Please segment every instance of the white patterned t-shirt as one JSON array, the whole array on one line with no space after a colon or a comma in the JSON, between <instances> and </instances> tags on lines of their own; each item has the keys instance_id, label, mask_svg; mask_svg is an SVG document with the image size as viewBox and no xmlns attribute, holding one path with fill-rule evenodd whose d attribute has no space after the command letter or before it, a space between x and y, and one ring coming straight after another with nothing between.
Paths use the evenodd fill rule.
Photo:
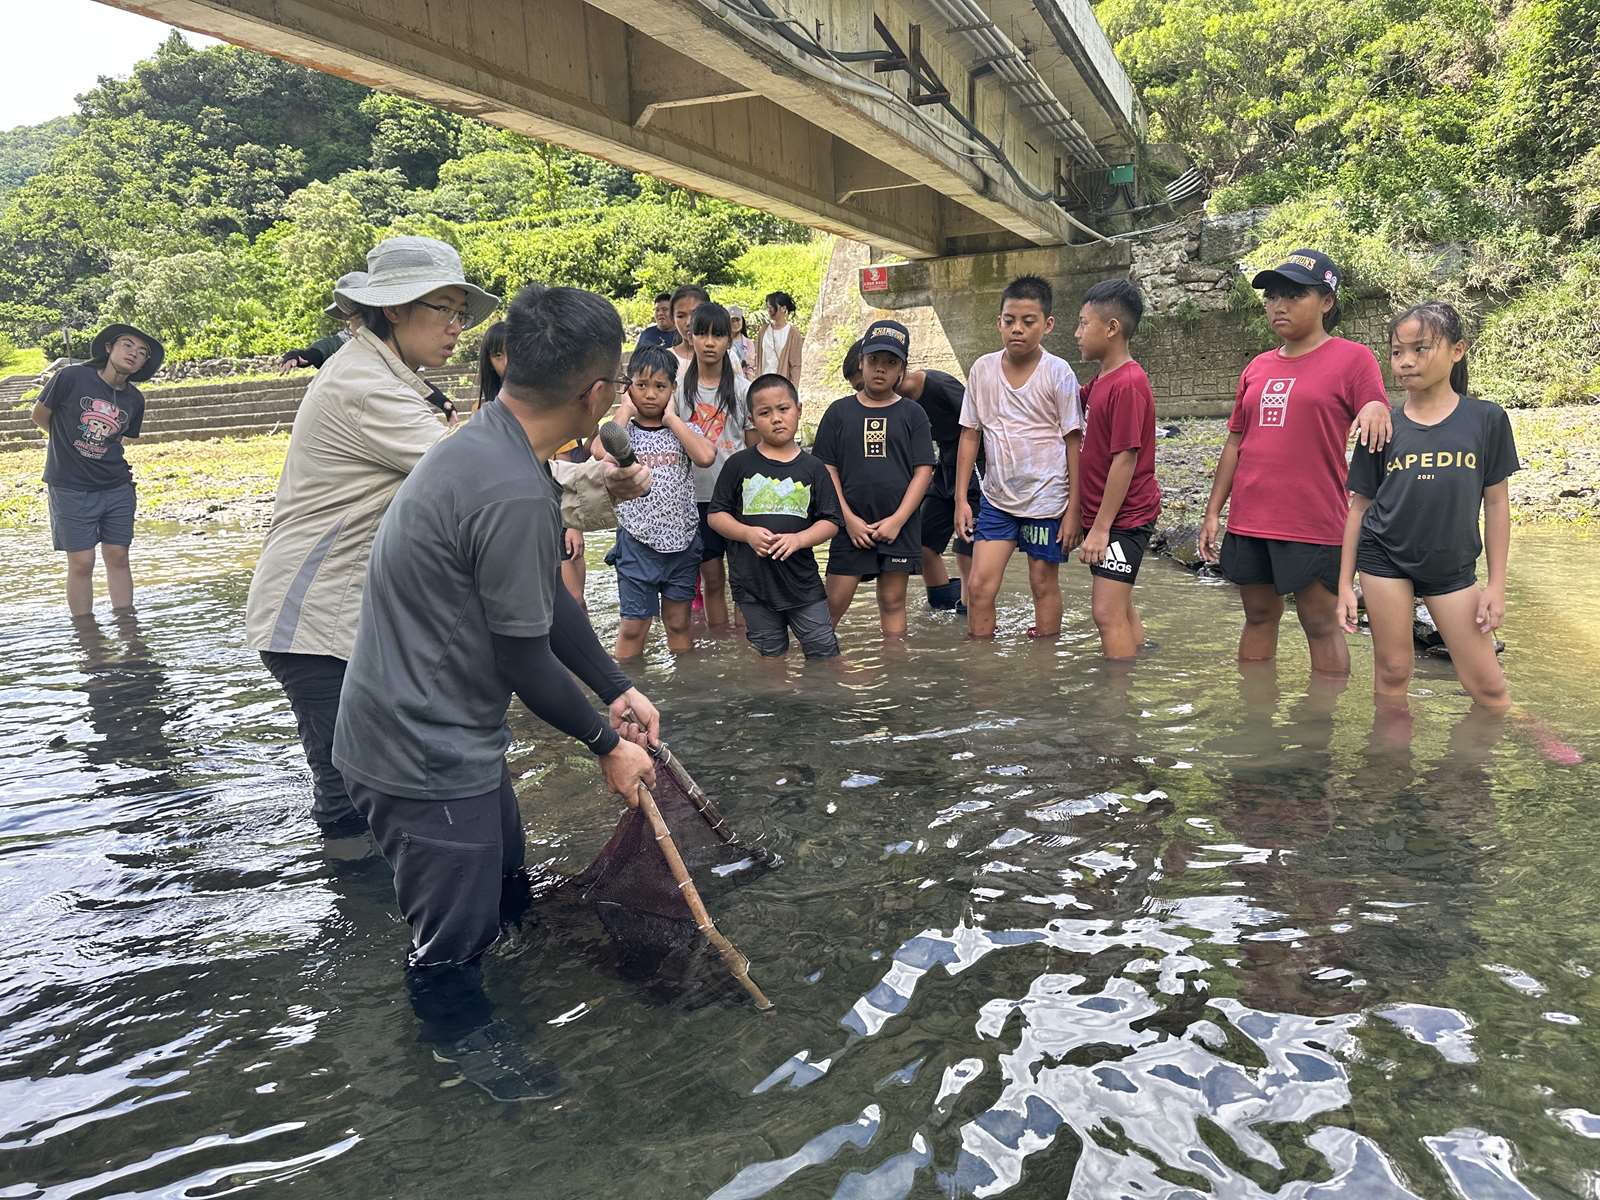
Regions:
<instances>
[{"instance_id":1,"label":"white patterned t-shirt","mask_svg":"<svg viewBox=\"0 0 1600 1200\"><path fill-rule=\"evenodd\" d=\"M626 430L635 455L651 472L651 489L642 496L616 504L616 512L621 526L635 538L661 553L675 553L687 549L694 540L699 528L692 463L678 437L666 428L647 428L630 419Z\"/></svg>"}]
</instances>

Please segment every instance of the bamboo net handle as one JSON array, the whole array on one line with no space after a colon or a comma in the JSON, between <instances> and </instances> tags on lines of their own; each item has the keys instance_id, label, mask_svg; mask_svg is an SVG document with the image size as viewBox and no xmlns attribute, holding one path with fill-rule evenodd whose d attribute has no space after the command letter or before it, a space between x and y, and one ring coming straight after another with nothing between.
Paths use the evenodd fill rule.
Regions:
<instances>
[{"instance_id":1,"label":"bamboo net handle","mask_svg":"<svg viewBox=\"0 0 1600 1200\"><path fill-rule=\"evenodd\" d=\"M642 781L639 785L639 805L652 827L659 847L700 931L716 950L730 972L750 994L761 1012L774 1007L750 976L748 961L716 927L697 891L653 796Z\"/></svg>"}]
</instances>

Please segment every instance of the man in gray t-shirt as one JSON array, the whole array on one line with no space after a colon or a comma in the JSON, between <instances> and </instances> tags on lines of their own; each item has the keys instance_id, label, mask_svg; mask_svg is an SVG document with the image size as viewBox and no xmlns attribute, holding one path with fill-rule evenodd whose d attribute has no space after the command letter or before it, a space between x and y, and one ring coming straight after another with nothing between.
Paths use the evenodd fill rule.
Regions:
<instances>
[{"instance_id":1,"label":"man in gray t-shirt","mask_svg":"<svg viewBox=\"0 0 1600 1200\"><path fill-rule=\"evenodd\" d=\"M652 759L635 741L658 741L658 715L600 646L585 613L561 584L560 494L546 464L557 448L572 438L589 439L612 401L623 331L610 303L585 291L532 285L517 296L508 313L508 368L500 403L483 407L462 431L432 447L397 491L374 540L356 640L341 694L332 758L395 875L396 897L413 933L407 980L426 1035L462 1064L468 1078L502 1099L549 1093L556 1085L553 1070L509 1068L506 1039L493 1030L478 963L498 935L504 879L520 877L524 854L523 828L506 763L506 712L513 691L547 724L584 742L597 754L608 788L634 804L640 782L654 782ZM574 675L611 708L609 723L583 697Z\"/></svg>"}]
</instances>

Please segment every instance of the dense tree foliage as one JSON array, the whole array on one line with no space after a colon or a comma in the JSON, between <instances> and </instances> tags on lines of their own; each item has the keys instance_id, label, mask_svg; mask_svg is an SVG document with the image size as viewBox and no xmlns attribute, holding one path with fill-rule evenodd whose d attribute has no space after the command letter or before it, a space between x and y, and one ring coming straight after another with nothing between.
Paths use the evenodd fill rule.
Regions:
<instances>
[{"instance_id":1,"label":"dense tree foliage","mask_svg":"<svg viewBox=\"0 0 1600 1200\"><path fill-rule=\"evenodd\" d=\"M60 144L72 136L76 128L76 117L65 116L32 126L20 126L8 131L0 131L0 204L13 191L28 179L45 170Z\"/></svg>"},{"instance_id":2,"label":"dense tree foliage","mask_svg":"<svg viewBox=\"0 0 1600 1200\"><path fill-rule=\"evenodd\" d=\"M531 278L590 287L617 299L636 319L649 309L635 297L691 279L743 286L739 258L753 245L805 239L799 227L746 209L700 198L611 166L468 119L237 48L192 49L176 32L123 80L104 79L80 99L78 116L0 136L0 334L22 345L57 345L63 323L80 332L108 319L134 320L162 336L173 358L274 352L309 340L328 328L322 312L333 277L363 265L366 251L382 236L413 232L441 238L458 247L472 277L506 295Z\"/></svg>"},{"instance_id":3,"label":"dense tree foliage","mask_svg":"<svg viewBox=\"0 0 1600 1200\"><path fill-rule=\"evenodd\" d=\"M1358 281L1403 300L1441 292L1484 313L1482 348L1492 359L1484 375L1501 401L1561 399L1600 393L1600 335L1593 298L1600 262L1600 0L1099 0L1097 11L1152 115L1154 138L1174 141L1213 178L1216 212L1274 205L1257 257L1264 260L1293 244L1319 244L1345 261Z\"/></svg>"}]
</instances>

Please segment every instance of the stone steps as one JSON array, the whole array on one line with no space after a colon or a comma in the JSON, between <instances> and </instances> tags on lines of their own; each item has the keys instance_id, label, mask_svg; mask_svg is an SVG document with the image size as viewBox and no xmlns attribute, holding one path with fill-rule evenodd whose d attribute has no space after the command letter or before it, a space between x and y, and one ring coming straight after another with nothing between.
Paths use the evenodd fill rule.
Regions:
<instances>
[{"instance_id":1,"label":"stone steps","mask_svg":"<svg viewBox=\"0 0 1600 1200\"><path fill-rule=\"evenodd\" d=\"M145 442L252 436L290 429L312 375L297 375L280 378L153 387L145 389L146 409L140 441ZM33 427L28 410L0 406L0 447L38 442L43 436ZM459 403L469 401L477 394L476 370L454 369L427 373L426 378Z\"/></svg>"},{"instance_id":2,"label":"stone steps","mask_svg":"<svg viewBox=\"0 0 1600 1200\"><path fill-rule=\"evenodd\" d=\"M37 386L37 375L13 375L0 380L0 409L8 410L19 403L23 394Z\"/></svg>"}]
</instances>

